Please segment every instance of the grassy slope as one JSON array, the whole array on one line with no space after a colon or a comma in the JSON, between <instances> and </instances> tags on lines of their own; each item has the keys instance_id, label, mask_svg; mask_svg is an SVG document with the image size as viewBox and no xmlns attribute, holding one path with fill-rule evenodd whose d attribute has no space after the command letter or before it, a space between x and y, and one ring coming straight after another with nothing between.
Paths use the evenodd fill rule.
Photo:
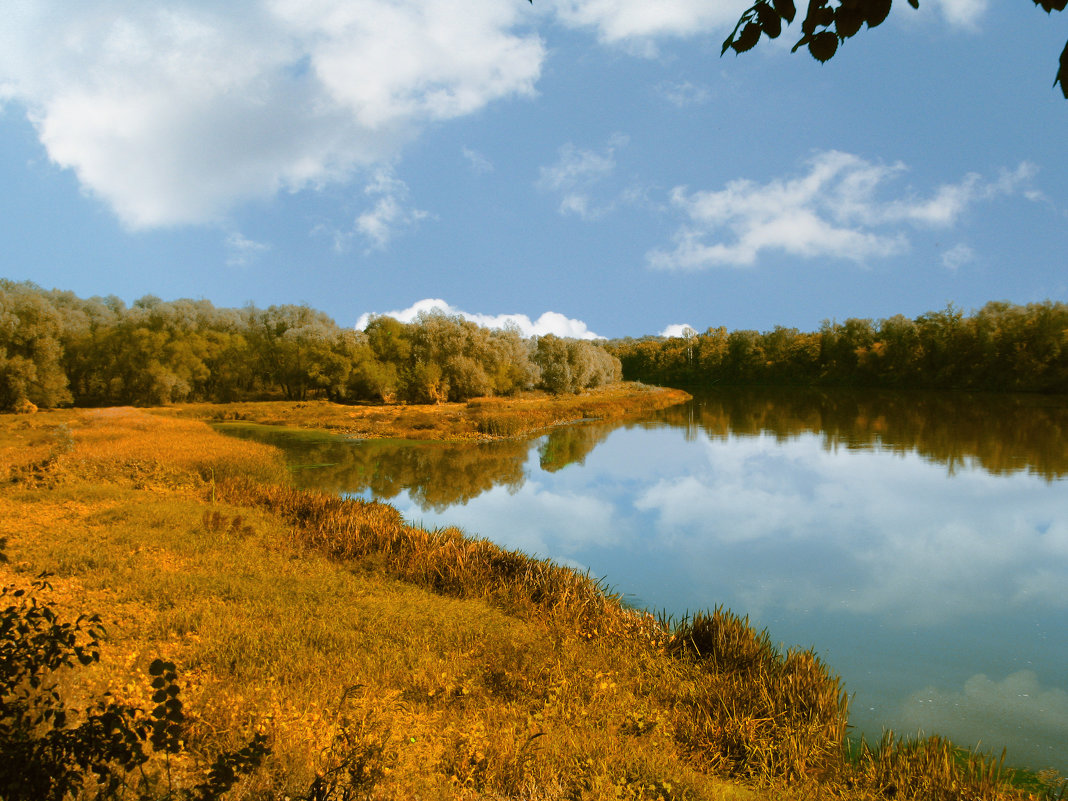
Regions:
<instances>
[{"instance_id":1,"label":"grassy slope","mask_svg":"<svg viewBox=\"0 0 1068 801\"><path fill-rule=\"evenodd\" d=\"M257 725L267 728L274 752L267 769L241 790L246 795L305 791L317 772L361 753L380 798L514 795L551 798L566 790L587 797L612 796L617 785L639 799L671 785L666 797L745 798L747 791L695 770L671 740L651 732L618 736L632 712L648 706L638 695L641 663L603 641L592 641L561 623L506 611L483 600L450 598L392 577L332 560L294 536L293 524L266 507L220 501L228 475L253 471L260 480L284 480L283 469L273 451L217 435L201 424L159 419L131 409L0 417L0 460L14 476L0 491L0 535L8 539L4 583L25 584L43 569L54 573L49 601L72 617L87 611L101 611L110 634L100 665L85 672L74 690L84 696L111 688L119 698L150 707L146 666L157 654L178 662L188 708L198 716L190 743L206 750L239 744Z\"/></svg>"},{"instance_id":2,"label":"grassy slope","mask_svg":"<svg viewBox=\"0 0 1068 801\"><path fill-rule=\"evenodd\" d=\"M157 655L176 660L194 725L188 736L191 756L237 745L262 726L274 747L269 763L234 795L279 798L304 792L318 772L341 777L380 798L750 798L755 792L721 777L724 773L793 780L793 790L757 791L758 797L820 795L831 786L810 783L829 763L808 746L804 726L778 731L793 702L767 714L722 714L749 694L768 696L777 690L760 682L774 662L757 653L758 673L719 671L691 653L690 643L712 650L697 629L673 640L571 573L463 538L457 531L427 532L403 524L390 508L284 489L285 473L276 453L260 445L224 438L201 424L124 409L0 416L0 462L10 473L0 492L0 535L9 541L2 583L24 584L43 569L55 574L50 601L70 614L102 612L110 633L101 664L70 678L70 691L88 698L109 687L121 699L150 706L146 665ZM837 691L804 654L784 675L792 682L815 671L818 691ZM741 652L760 651L759 639L743 634Z\"/></svg>"}]
</instances>

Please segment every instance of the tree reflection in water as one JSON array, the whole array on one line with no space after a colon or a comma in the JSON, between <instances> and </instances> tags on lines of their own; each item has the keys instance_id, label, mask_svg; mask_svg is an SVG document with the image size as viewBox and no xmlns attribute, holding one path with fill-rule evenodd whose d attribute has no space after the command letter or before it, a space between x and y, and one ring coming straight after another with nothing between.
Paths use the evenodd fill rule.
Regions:
<instances>
[{"instance_id":1,"label":"tree reflection in water","mask_svg":"<svg viewBox=\"0 0 1068 801\"><path fill-rule=\"evenodd\" d=\"M834 390L734 388L698 394L692 402L656 412L640 423L588 423L562 426L534 439L471 443L454 443L399 440L354 440L335 436L286 431L260 425L224 424L218 428L234 435L268 441L286 451L298 484L340 493L371 494L380 499L393 499L406 490L421 509L439 511L464 503L501 484L515 493L525 482L524 467L531 449L536 446L541 469L552 473L572 464L579 464L619 426L664 425L686 429L689 439L757 436L768 433L782 441L805 434L819 434L828 450L877 448L902 453L915 452L930 461L946 465L950 475L968 460L995 476L1024 470L1052 482L1068 475L1068 402L1056 396Z\"/></svg>"},{"instance_id":2,"label":"tree reflection in water","mask_svg":"<svg viewBox=\"0 0 1068 801\"><path fill-rule=\"evenodd\" d=\"M701 433L713 438L770 434L781 440L807 433L821 435L827 448L879 449L917 453L928 460L946 465L950 473L966 460L974 460L979 467L996 476L1024 470L1052 481L1068 475L1068 402L1063 396L832 390L785 388L732 388L698 394L691 403L656 412L656 420L687 429L692 438Z\"/></svg>"}]
</instances>

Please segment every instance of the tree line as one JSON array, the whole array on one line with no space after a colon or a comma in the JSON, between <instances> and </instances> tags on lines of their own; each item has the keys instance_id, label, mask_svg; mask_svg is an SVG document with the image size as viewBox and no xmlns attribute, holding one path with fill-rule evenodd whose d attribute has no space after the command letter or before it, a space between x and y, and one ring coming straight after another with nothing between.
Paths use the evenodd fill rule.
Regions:
<instances>
[{"instance_id":1,"label":"tree line","mask_svg":"<svg viewBox=\"0 0 1068 801\"><path fill-rule=\"evenodd\" d=\"M621 363L600 344L546 335L524 339L517 328L488 329L457 316L427 312L408 324L383 316L372 319L363 332L338 326L328 315L304 305L220 308L205 299L165 301L150 295L128 305L114 296L83 299L68 291L46 290L32 283L0 279L0 410L31 404L38 406L162 405L175 402L326 398L340 403L365 401L429 403L517 393L537 387L554 393L576 392L621 379Z\"/></svg>"},{"instance_id":2,"label":"tree line","mask_svg":"<svg viewBox=\"0 0 1068 801\"><path fill-rule=\"evenodd\" d=\"M770 331L711 329L688 336L614 340L607 347L621 360L624 378L673 386L758 385L829 386L1052 392L1068 392L1068 304L1048 301L1021 306L998 300L968 315L952 305L911 319L902 315L879 320L849 318L842 323L825 320L818 331L806 332L779 326Z\"/></svg>"}]
</instances>

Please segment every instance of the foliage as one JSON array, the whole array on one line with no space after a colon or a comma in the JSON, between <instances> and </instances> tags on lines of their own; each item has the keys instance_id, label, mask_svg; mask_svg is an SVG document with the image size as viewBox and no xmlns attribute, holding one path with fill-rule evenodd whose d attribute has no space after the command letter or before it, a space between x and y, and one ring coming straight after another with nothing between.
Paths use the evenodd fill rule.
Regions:
<instances>
[{"instance_id":1,"label":"foliage","mask_svg":"<svg viewBox=\"0 0 1068 801\"><path fill-rule=\"evenodd\" d=\"M535 342L521 339L518 329L490 330L457 316L425 312L409 325L388 317L373 318L363 332L340 328L330 317L303 304L239 309L215 308L209 301L184 299L167 302L151 295L138 299L129 309L118 297L79 299L71 292L45 291L30 282L17 283L0 279L0 411L33 404L47 409L62 405L160 405L192 401L231 402L242 399L281 398L296 401L320 398L341 402L365 401L431 403L466 400L475 396L511 396L540 384ZM566 381L554 383L552 391L575 392L611 381L620 369L599 345L561 339Z\"/></svg>"},{"instance_id":2,"label":"foliage","mask_svg":"<svg viewBox=\"0 0 1068 801\"><path fill-rule=\"evenodd\" d=\"M32 584L32 592L6 585L0 595L11 602L0 613L0 754L0 796L7 801L58 801L91 790L105 798L124 796L130 789L141 799L165 798L204 801L221 797L242 777L258 767L268 752L265 736L258 734L241 750L220 753L197 784L188 789L170 786L170 761L183 755L187 720L182 708L175 664L158 659L150 665L155 707L149 712L103 698L82 711L72 709L61 694L59 678L63 670L100 661L100 641L104 634L99 615L80 617L73 623L61 622L51 607L39 603L33 593L51 589L42 578ZM163 757L167 779L165 788L160 788L150 769L152 761Z\"/></svg>"},{"instance_id":3,"label":"foliage","mask_svg":"<svg viewBox=\"0 0 1068 801\"><path fill-rule=\"evenodd\" d=\"M875 28L888 17L893 0L837 0L837 4L832 4L831 0L810 0L801 26L802 36L795 44L792 51L805 47L814 58L822 63L833 58L841 42L856 35L864 27ZM729 49L742 53L755 47L762 35L774 39L780 35L784 26L793 22L796 15L795 0L760 0L743 13L735 28L723 43L721 55ZM1063 95L1068 99L1068 43L1061 54L1053 85L1060 83ZM1066 0L1033 0L1034 4L1049 13L1066 9ZM914 9L919 7L919 0L907 0Z\"/></svg>"},{"instance_id":4,"label":"foliage","mask_svg":"<svg viewBox=\"0 0 1068 801\"><path fill-rule=\"evenodd\" d=\"M28 402L38 406L53 407L71 400L67 378L61 366L62 348L60 342L62 326L59 314L33 287L0 278L0 409L14 408Z\"/></svg>"},{"instance_id":5,"label":"foliage","mask_svg":"<svg viewBox=\"0 0 1068 801\"><path fill-rule=\"evenodd\" d=\"M608 348L621 359L625 379L681 385L747 384L991 390L1002 391L1068 392L1068 304L1048 301L1020 306L1004 302L991 302L969 316L953 306L911 319L898 315L880 321L852 318L840 323L826 320L816 333L778 327L768 332L742 331L727 332L725 328L711 328L694 338L654 338L612 341Z\"/></svg>"},{"instance_id":6,"label":"foliage","mask_svg":"<svg viewBox=\"0 0 1068 801\"><path fill-rule=\"evenodd\" d=\"M578 392L587 387L598 387L621 379L622 370L619 360L601 348L586 341L559 338L549 334L536 338L533 360L541 375L539 386L554 394Z\"/></svg>"}]
</instances>

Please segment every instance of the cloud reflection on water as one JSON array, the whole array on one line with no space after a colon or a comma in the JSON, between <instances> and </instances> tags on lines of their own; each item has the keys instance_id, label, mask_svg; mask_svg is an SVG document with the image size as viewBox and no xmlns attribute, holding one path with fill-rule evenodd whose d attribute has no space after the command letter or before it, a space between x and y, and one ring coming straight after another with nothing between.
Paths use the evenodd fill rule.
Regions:
<instances>
[{"instance_id":1,"label":"cloud reflection on water","mask_svg":"<svg viewBox=\"0 0 1068 801\"><path fill-rule=\"evenodd\" d=\"M899 719L911 729L942 733L959 743L973 746L980 742L986 748L1000 748L1002 743L1014 742L1013 757L1027 761L1035 769L1044 768L1062 756L1055 753L1051 743L1068 743L1068 691L1058 688L1043 687L1033 671L1023 670L1011 674L999 682L979 673L969 678L960 689L923 688L905 699L898 714Z\"/></svg>"},{"instance_id":2,"label":"cloud reflection on water","mask_svg":"<svg viewBox=\"0 0 1068 801\"><path fill-rule=\"evenodd\" d=\"M981 471L962 471L950 479L939 467L911 454L890 454L877 451L827 451L816 436L803 435L785 442L765 437L728 438L700 443L707 457L702 469L655 481L634 500L634 509L651 515L658 547L673 552L695 580L712 586L729 578L748 608L815 608L877 615L908 624L933 624L1025 602L1058 607L1068 606L1062 583L1066 574L1064 497L1046 483L1024 474L997 477Z\"/></svg>"}]
</instances>

